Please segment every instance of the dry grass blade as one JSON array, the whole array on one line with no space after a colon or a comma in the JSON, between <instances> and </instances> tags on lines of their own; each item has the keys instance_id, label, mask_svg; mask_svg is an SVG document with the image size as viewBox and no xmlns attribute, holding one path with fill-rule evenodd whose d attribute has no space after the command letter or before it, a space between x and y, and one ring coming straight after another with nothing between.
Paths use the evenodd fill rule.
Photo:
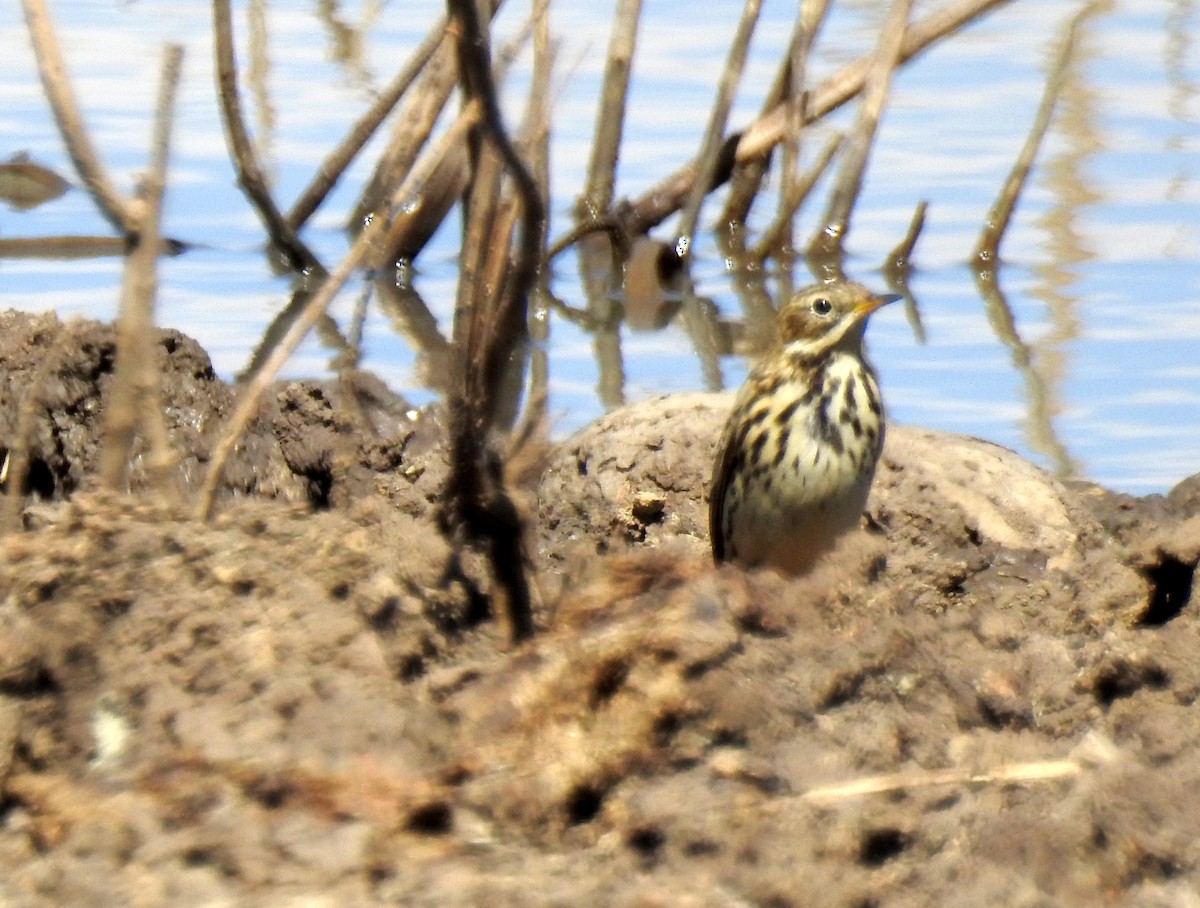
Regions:
<instances>
[{"instance_id":1,"label":"dry grass blade","mask_svg":"<svg viewBox=\"0 0 1200 908\"><path fill-rule=\"evenodd\" d=\"M263 395L279 370L311 329L321 318L337 293L353 273L374 250L388 226L388 218L376 218L363 231L342 261L324 280L263 362L244 386L236 408L213 450L197 506L197 515L206 521L213 515L216 493L226 465L235 445L258 408ZM439 146L447 147L460 141L467 131L479 120L478 105L468 105L438 142ZM415 168L393 196L390 208L396 210L418 191L430 174L425 169Z\"/></svg>"},{"instance_id":2,"label":"dry grass blade","mask_svg":"<svg viewBox=\"0 0 1200 908\"><path fill-rule=\"evenodd\" d=\"M138 215L115 189L90 141L71 87L62 55L44 0L22 0L25 17L37 61L41 81L69 155L87 190L105 217L126 237L134 236L140 227Z\"/></svg>"},{"instance_id":3,"label":"dry grass blade","mask_svg":"<svg viewBox=\"0 0 1200 908\"><path fill-rule=\"evenodd\" d=\"M521 519L504 485L501 462L488 441L498 390L504 386L504 373L516 349L527 337L528 297L539 265L544 208L534 179L518 155L504 128L492 79L487 36L472 0L448 0L448 6L462 29L457 47L464 94L481 106L484 144L479 153L475 178L479 179L478 163L494 154L515 188L520 211L515 252L503 278L489 288L479 283L479 274L464 271L454 329L459 386L450 401L450 467L441 519L451 537L484 547L513 641L529 638L534 630L531 591L527 577ZM480 217L485 224L491 221L490 213L481 213L476 205L490 189L476 186L467 220ZM507 260L508 243L496 249Z\"/></svg>"},{"instance_id":4,"label":"dry grass blade","mask_svg":"<svg viewBox=\"0 0 1200 908\"><path fill-rule=\"evenodd\" d=\"M104 442L100 458L100 476L103 486L119 492L126 483L133 444L140 424L150 442L149 474L153 486L165 495L174 461L166 432L159 395L159 377L153 332L162 206L171 131L183 49L173 44L164 51L149 172L143 183L143 217L137 245L126 261L117 329L115 371L105 412Z\"/></svg>"},{"instance_id":5,"label":"dry grass blade","mask_svg":"<svg viewBox=\"0 0 1200 908\"><path fill-rule=\"evenodd\" d=\"M895 0L882 27L874 61L868 75L859 118L847 141L848 149L844 155L838 181L832 192L823 228L815 235L809 246L809 257L816 260L825 277L843 278L842 260L845 236L848 230L852 212L860 193L864 176L880 120L889 95L892 76L900 61L900 52L913 0Z\"/></svg>"},{"instance_id":6,"label":"dry grass blade","mask_svg":"<svg viewBox=\"0 0 1200 908\"><path fill-rule=\"evenodd\" d=\"M582 203L588 217L595 217L607 211L611 205L615 182L615 175L623 129L632 59L634 53L641 9L641 0L619 0L613 18L601 99L597 113L595 136Z\"/></svg>"},{"instance_id":7,"label":"dry grass blade","mask_svg":"<svg viewBox=\"0 0 1200 908\"><path fill-rule=\"evenodd\" d=\"M318 208L349 165L413 83L439 46L446 32L447 21L444 17L434 25L422 43L414 52L406 65L362 116L339 145L322 163L312 181L300 195L286 216L286 221L293 230L298 230Z\"/></svg>"},{"instance_id":8,"label":"dry grass blade","mask_svg":"<svg viewBox=\"0 0 1200 908\"><path fill-rule=\"evenodd\" d=\"M260 215L267 229L271 244L285 257L292 270L323 275L326 271L319 261L280 212L272 197L247 131L241 105L232 29L230 0L213 0L214 48L222 119L238 175L239 184Z\"/></svg>"},{"instance_id":9,"label":"dry grass blade","mask_svg":"<svg viewBox=\"0 0 1200 908\"><path fill-rule=\"evenodd\" d=\"M1000 194L990 210L974 254L977 267L986 267L998 257L1000 243L1010 222L1018 200L1030 173L1035 158L1051 122L1056 104L1062 89L1081 25L1099 7L1096 1L1087 5L1071 20L1049 77L1031 129Z\"/></svg>"},{"instance_id":10,"label":"dry grass blade","mask_svg":"<svg viewBox=\"0 0 1200 908\"><path fill-rule=\"evenodd\" d=\"M1054 427L1054 416L1061 410L1054 382L1048 379L1039 366L1033 346L1021 337L1012 308L998 281L996 269L977 267L975 271L976 286L985 303L985 310L996 337L1008 348L1014 365L1025 381L1028 410L1026 418L1026 430L1032 446L1051 458L1056 476L1063 478L1075 475L1078 468Z\"/></svg>"},{"instance_id":11,"label":"dry grass blade","mask_svg":"<svg viewBox=\"0 0 1200 908\"><path fill-rule=\"evenodd\" d=\"M1015 784L1055 780L1074 776L1083 771L1084 765L1074 760L1056 760L1009 764L988 772L979 773L953 769L911 773L897 773L866 777L848 782L811 789L800 796L802 800L820 803L828 803L875 794L884 794L951 785Z\"/></svg>"}]
</instances>

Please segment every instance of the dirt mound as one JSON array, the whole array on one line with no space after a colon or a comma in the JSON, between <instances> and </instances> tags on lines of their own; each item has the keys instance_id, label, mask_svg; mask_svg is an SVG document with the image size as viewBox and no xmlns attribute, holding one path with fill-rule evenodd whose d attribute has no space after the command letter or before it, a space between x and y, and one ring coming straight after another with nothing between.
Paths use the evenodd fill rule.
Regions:
<instances>
[{"instance_id":1,"label":"dirt mound","mask_svg":"<svg viewBox=\"0 0 1200 908\"><path fill-rule=\"evenodd\" d=\"M1164 497L1135 499L1055 481L1009 452L978 441L903 429L891 433L864 529L802 581L710 566L705 539L705 485L727 399L702 394L653 401L612 414L556 449L540 481L533 533L546 624L531 645L508 649L483 591L444 577L447 552L429 516L444 467L435 418L417 419L361 376L357 388L291 383L263 411L214 524L199 524L177 508L87 491L111 334L33 319L0 395L0 443L13 450L19 424L53 481L29 490L46 498L26 511L26 530L0 542L0 899L9 905L241 904L742 905L1193 905L1200 878L1194 819L1200 806L1197 634L1191 579L1200 556L1197 480ZM164 333L164 390L185 486L231 397L189 340Z\"/></svg>"}]
</instances>

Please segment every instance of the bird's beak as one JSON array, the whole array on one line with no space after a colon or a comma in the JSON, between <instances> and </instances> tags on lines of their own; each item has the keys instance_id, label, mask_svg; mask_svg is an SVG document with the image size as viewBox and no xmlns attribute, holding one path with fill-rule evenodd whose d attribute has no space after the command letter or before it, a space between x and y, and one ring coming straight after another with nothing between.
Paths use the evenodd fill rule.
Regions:
<instances>
[{"instance_id":1,"label":"bird's beak","mask_svg":"<svg viewBox=\"0 0 1200 908\"><path fill-rule=\"evenodd\" d=\"M900 294L872 294L864 301L854 308L854 312L857 317L864 318L885 305L899 300L903 298Z\"/></svg>"}]
</instances>

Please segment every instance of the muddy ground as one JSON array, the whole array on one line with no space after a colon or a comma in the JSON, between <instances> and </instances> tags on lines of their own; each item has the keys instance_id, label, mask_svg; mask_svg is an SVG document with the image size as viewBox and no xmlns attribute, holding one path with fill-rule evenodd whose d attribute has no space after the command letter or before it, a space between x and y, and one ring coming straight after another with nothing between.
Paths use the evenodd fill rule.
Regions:
<instances>
[{"instance_id":1,"label":"muddy ground","mask_svg":"<svg viewBox=\"0 0 1200 908\"><path fill-rule=\"evenodd\" d=\"M173 331L159 335L167 423L178 457L178 502L144 492L139 461L132 496L103 495L92 489L99 413L113 362L113 333L106 326L0 314L0 447L30 457L20 524L0 545L0 905L610 905L653 906L1200 905L1200 618L1191 583L1200 552L1200 476L1146 500L1057 482L1011 453L983 442L901 428L891 432L864 530L802 581L709 566L704 530L705 484L727 398L687 394L618 411L560 446L523 452L518 473L541 594L537 640L510 648L477 569L451 580L432 515L445 469L437 413L417 414L370 376L281 386L240 448L210 526L187 516L211 440L233 399L196 343Z\"/></svg>"}]
</instances>

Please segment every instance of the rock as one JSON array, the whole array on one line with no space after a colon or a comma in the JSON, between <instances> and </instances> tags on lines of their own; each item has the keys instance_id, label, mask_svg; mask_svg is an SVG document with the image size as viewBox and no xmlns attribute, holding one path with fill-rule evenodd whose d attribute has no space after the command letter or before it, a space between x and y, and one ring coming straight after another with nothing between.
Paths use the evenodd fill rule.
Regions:
<instances>
[{"instance_id":1,"label":"rock","mask_svg":"<svg viewBox=\"0 0 1200 908\"><path fill-rule=\"evenodd\" d=\"M539 495L540 551L550 565L561 564L583 549L596 553L657 546L670 539L681 542L680 550L702 555L708 551L707 500L716 446L732 401L731 395L694 393L655 398L611 412L564 443L543 478ZM1081 534L1103 532L1071 490L1040 469L1007 449L979 439L894 425L889 430L868 508L873 519L890 537L918 547L946 552L985 547L1028 555L1053 571L1079 564Z\"/></svg>"}]
</instances>

